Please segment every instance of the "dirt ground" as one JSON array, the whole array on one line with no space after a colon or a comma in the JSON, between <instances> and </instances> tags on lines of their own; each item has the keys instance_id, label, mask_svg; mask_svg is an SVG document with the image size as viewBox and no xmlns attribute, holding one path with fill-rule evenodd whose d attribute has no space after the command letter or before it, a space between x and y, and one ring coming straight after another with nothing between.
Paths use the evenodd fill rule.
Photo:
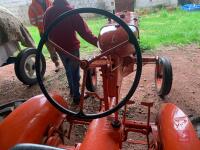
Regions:
<instances>
[{"instance_id":1,"label":"dirt ground","mask_svg":"<svg viewBox=\"0 0 200 150\"><path fill-rule=\"evenodd\" d=\"M147 111L144 107L138 107L141 101L154 101L154 106L151 111L152 115L151 121L153 121L159 109L160 104L164 102L170 102L174 103L184 111L187 115L192 116L200 116L200 63L200 49L198 45L192 44L185 46L175 46L159 48L159 51L153 54L149 54L145 53L144 55L151 56L157 55L161 56L165 56L169 58L172 64L173 72L173 83L172 88L170 94L163 99L159 98L156 93L155 88L154 79L154 75L155 65L147 65L143 67L143 71L140 84L137 90L132 99L136 102L129 110L130 114L129 115L130 118L136 118L140 120L144 120L147 119L145 115ZM28 99L31 97L41 93L40 89L37 85L30 87L23 85L16 77L14 72L13 65L9 65L4 67L0 68L0 104L10 101L20 99ZM54 67L52 63L48 61L47 70L45 77L45 83L50 91L59 91L64 97L68 95L68 88L66 88L66 78L63 69L57 73L54 72ZM85 131L85 127L75 127L74 132L72 132L76 135L72 137L70 144L72 144L76 141L80 142ZM144 147L134 146L124 142L123 149L147 149ZM124 84L122 88L122 93L125 93L129 86L128 83L132 80L128 76L125 80ZM98 83L101 85L102 85L102 83Z\"/></svg>"}]
</instances>

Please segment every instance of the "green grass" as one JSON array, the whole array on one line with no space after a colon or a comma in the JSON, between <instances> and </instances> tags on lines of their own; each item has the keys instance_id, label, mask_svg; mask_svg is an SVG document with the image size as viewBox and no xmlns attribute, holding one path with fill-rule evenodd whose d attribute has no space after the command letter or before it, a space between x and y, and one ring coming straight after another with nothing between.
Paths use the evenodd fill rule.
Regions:
<instances>
[{"instance_id":1,"label":"green grass","mask_svg":"<svg viewBox=\"0 0 200 150\"><path fill-rule=\"evenodd\" d=\"M180 45L194 43L200 43L200 13L199 11L193 12L189 12L183 11L178 9L170 12L164 9L162 9L162 10L156 13L149 14L144 16L140 16L139 24L140 34L140 44L142 49L147 50L158 48L161 46L174 45ZM107 20L105 18L101 17L97 17L89 20L87 20L87 22L89 26L95 35L98 35L99 31L102 26L106 24ZM89 44L82 39L80 37L81 45L81 51L91 52L96 48ZM40 38L37 29L33 27L28 27L28 28L30 32L37 44L38 44ZM44 54L47 54L47 50L45 50Z\"/></svg>"},{"instance_id":2,"label":"green grass","mask_svg":"<svg viewBox=\"0 0 200 150\"><path fill-rule=\"evenodd\" d=\"M200 13L199 11L193 12L188 12L180 10L176 10L171 12L169 12L163 9L159 12L140 17L140 36L141 38L140 43L142 48L145 49L152 49L157 48L161 46L174 45L180 45L192 43L200 43Z\"/></svg>"}]
</instances>

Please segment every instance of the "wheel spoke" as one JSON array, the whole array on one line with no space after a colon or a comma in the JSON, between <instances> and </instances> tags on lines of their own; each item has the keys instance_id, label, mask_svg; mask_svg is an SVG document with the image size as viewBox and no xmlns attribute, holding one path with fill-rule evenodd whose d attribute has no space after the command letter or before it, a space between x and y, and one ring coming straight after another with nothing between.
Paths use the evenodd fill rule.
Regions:
<instances>
[{"instance_id":1,"label":"wheel spoke","mask_svg":"<svg viewBox=\"0 0 200 150\"><path fill-rule=\"evenodd\" d=\"M91 60L88 61L89 63L90 64L95 61L98 60L104 56L107 56L111 54L115 51L116 48L121 47L127 44L128 43L130 42L127 40L123 42L122 42L119 44L107 50L106 50L99 55L95 57Z\"/></svg>"},{"instance_id":2,"label":"wheel spoke","mask_svg":"<svg viewBox=\"0 0 200 150\"><path fill-rule=\"evenodd\" d=\"M52 44L56 49L57 50L58 50L63 53L70 57L70 59L74 59L72 60L77 61L80 63L82 62L79 58L73 55L66 50L61 47L54 42L50 40L49 39L50 44Z\"/></svg>"},{"instance_id":3,"label":"wheel spoke","mask_svg":"<svg viewBox=\"0 0 200 150\"><path fill-rule=\"evenodd\" d=\"M141 75L142 67L142 61L140 49L137 39L128 25L119 18L111 13L100 9L92 8L82 8L78 9L75 9L65 12L53 21L53 23L49 25L47 29L41 39L39 43L38 48L39 53L37 53L36 60L36 71L38 82L42 91L52 105L62 112L72 116L75 117L86 119L92 119L104 117L109 115L115 112L119 109L123 107L126 103L132 96L138 86ZM125 41L121 42L115 46L105 51L102 51L102 53L91 60L87 61L88 60L81 60L77 57L71 54L52 41L49 42L56 48L56 49L70 57L72 60L80 62L80 66L83 70L83 81L81 89L80 104L79 103L80 111L77 113L75 112L63 107L59 104L50 96L45 87L41 78L40 73L39 64L41 58L40 57L44 43L47 41L49 33L55 26L68 17L72 15L78 14L82 14L80 13L93 13L102 15L112 19L120 25L127 33L128 37ZM92 63L101 59L105 56L109 56L115 52L116 48L122 47L126 45L129 44L133 44L136 51L136 61L137 67L135 75L135 78L130 89L124 98L112 108L103 112L101 112L94 114L85 114L83 110L84 106L84 99L85 87L87 75L87 70L91 69Z\"/></svg>"}]
</instances>

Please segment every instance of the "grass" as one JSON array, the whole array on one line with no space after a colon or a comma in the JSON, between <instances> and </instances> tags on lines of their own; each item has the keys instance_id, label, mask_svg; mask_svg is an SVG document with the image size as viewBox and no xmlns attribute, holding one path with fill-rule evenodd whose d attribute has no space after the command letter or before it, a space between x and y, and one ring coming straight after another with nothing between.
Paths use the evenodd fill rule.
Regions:
<instances>
[{"instance_id":1,"label":"grass","mask_svg":"<svg viewBox=\"0 0 200 150\"><path fill-rule=\"evenodd\" d=\"M161 46L174 45L180 45L194 43L200 43L200 13L199 11L193 12L188 12L177 9L177 10L170 12L168 12L168 11L164 9L159 12L140 17L140 32L141 38L140 43L142 48L148 50L157 48Z\"/></svg>"},{"instance_id":2,"label":"grass","mask_svg":"<svg viewBox=\"0 0 200 150\"><path fill-rule=\"evenodd\" d=\"M140 34L140 42L141 48L145 50L149 50L157 48L161 46L174 45L181 45L193 43L200 43L200 13L199 11L193 12L189 12L183 11L178 9L173 11L168 12L167 10L163 9L162 10L156 13L149 14L144 16L140 16L139 24ZM98 17L88 20L87 21L87 22L89 26L95 35L98 35L99 31L102 26L106 24L106 19L102 17ZM91 52L96 48L86 42L82 39L80 37L81 45L81 51ZM38 44L40 38L37 29L33 27L28 27L28 28L30 32L37 44ZM45 55L47 54L47 50L45 50Z\"/></svg>"}]
</instances>

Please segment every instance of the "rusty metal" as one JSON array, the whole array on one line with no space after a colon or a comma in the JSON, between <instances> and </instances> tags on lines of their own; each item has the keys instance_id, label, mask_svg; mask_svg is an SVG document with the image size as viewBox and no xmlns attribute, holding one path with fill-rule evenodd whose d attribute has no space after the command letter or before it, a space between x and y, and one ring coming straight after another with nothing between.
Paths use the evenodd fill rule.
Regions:
<instances>
[{"instance_id":1,"label":"rusty metal","mask_svg":"<svg viewBox=\"0 0 200 150\"><path fill-rule=\"evenodd\" d=\"M84 100L85 87L87 74L87 70L84 70L83 77L83 81L81 89L80 101L79 105L80 109L81 112L83 110Z\"/></svg>"},{"instance_id":2,"label":"rusty metal","mask_svg":"<svg viewBox=\"0 0 200 150\"><path fill-rule=\"evenodd\" d=\"M126 119L126 105L125 108L125 112L123 116L123 120L124 130L123 128L124 134L124 139L122 140L126 141L127 139L129 131L130 132L135 132L140 133L144 135L146 135L146 139L147 139L146 141L136 140L128 140L130 143L135 144L147 144L149 148L150 146L149 135L152 130L150 124L150 109L153 105L153 103L142 102L141 105L148 107L148 111L147 122L145 122L129 120Z\"/></svg>"}]
</instances>

